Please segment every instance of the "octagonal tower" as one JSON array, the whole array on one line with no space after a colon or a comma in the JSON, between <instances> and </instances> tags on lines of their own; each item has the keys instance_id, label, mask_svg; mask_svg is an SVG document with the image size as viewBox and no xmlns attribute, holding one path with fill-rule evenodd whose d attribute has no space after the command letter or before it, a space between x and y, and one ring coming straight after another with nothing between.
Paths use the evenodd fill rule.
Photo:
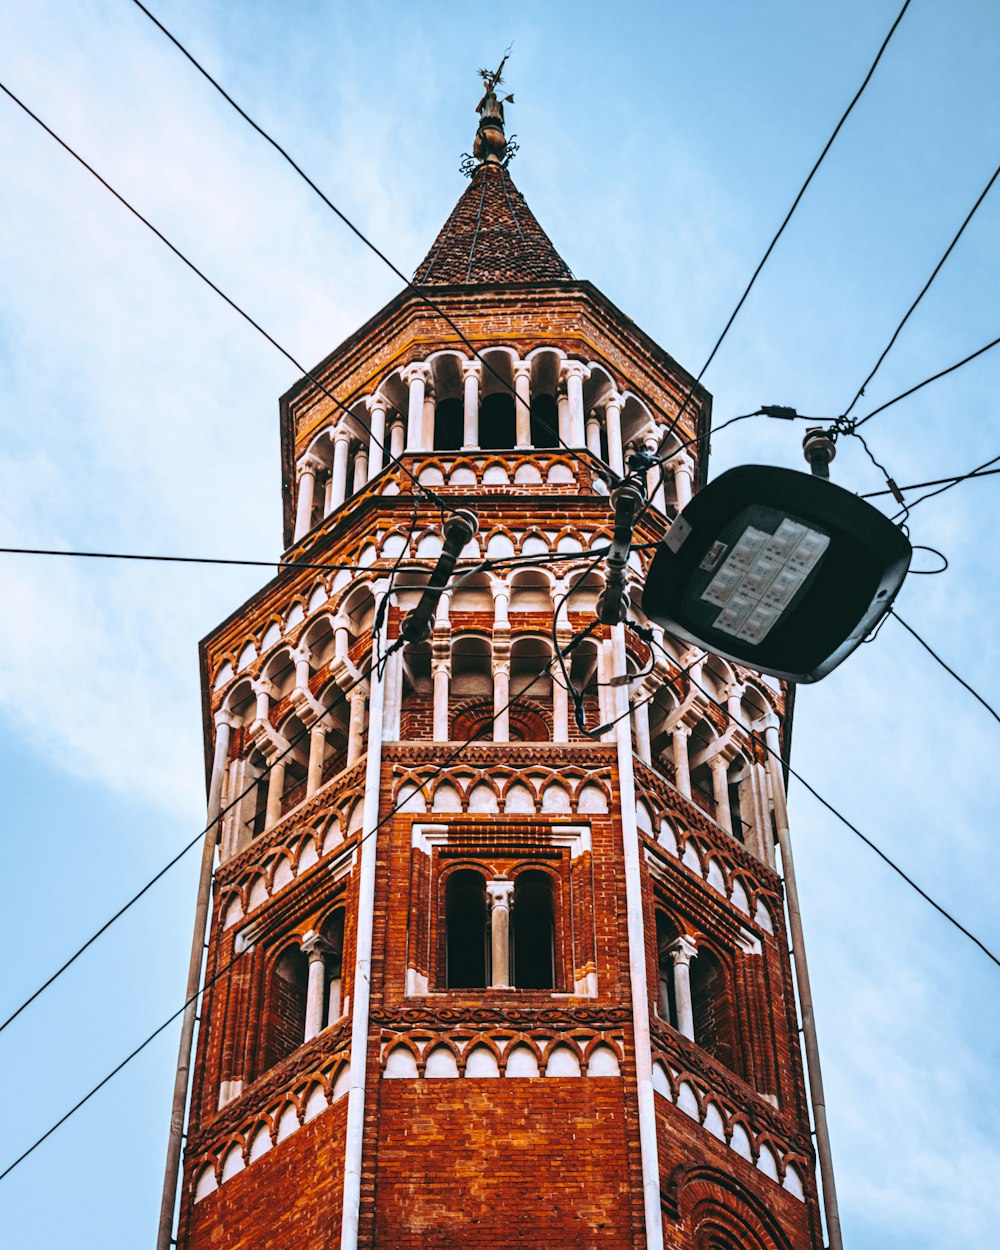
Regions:
<instances>
[{"instance_id":1,"label":"octagonal tower","mask_svg":"<svg viewBox=\"0 0 1000 1250\"><path fill-rule=\"evenodd\" d=\"M779 686L655 632L651 645L625 626L596 626L595 609L613 512L608 498L631 447L659 452L636 542L657 541L705 472L692 440L709 428L710 398L699 386L672 430L692 378L589 283L574 278L512 183L488 93L470 183L408 287L281 399L285 562L276 577L203 641L201 650L209 769L222 818L176 1244L186 1250L327 1250L331 1247L682 1247L686 1250L818 1250L822 1241L771 808L782 774L767 765L759 734L782 725L786 702ZM438 604L428 641L399 645L401 618L416 602L441 550L444 522L456 508L473 511L480 526ZM647 553L634 555L635 601Z\"/></svg>"}]
</instances>

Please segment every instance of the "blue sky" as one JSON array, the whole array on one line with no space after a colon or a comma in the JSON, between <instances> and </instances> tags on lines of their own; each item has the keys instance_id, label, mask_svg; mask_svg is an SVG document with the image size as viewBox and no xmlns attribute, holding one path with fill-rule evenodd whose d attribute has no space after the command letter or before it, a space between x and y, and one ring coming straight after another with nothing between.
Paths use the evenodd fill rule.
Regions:
<instances>
[{"instance_id":1,"label":"blue sky","mask_svg":"<svg viewBox=\"0 0 1000 1250\"><path fill-rule=\"evenodd\" d=\"M523 144L511 173L565 258L686 366L696 370L895 15L896 3L511 4L481 12L467 5L159 2L154 9L406 272L415 268L463 187L457 161L473 140L478 66L494 63L511 39L509 127ZM0 263L0 531L6 544L273 557L280 542L277 400L295 371L196 281L12 105L0 98ZM0 1007L19 1000L202 825L204 804L196 641L264 580L253 573L3 557L0 694L7 884L0 929L5 958ZM794 783L792 811L846 1242L854 1250L983 1250L996 1244L999 972ZM707 377L718 421L768 402L833 417L850 399L996 164L1000 15L992 4L913 2L876 76L816 179ZM0 76L304 362L312 365L392 296L399 285L245 127L127 0L1 2ZM1000 728L893 623L823 684L800 691L795 728L795 767L994 948L998 948L995 766ZM4 1088L0 1164L17 1154L182 1002L195 862L176 870L0 1038ZM171 1030L0 1185L0 1218L10 1247L132 1250L153 1240L175 1051ZM949 573L907 582L899 610L986 695L996 697L997 479L968 484L916 509L912 536L948 552ZM997 336L1000 188L993 191L871 386L873 406ZM866 426L873 448L901 484L961 471L1000 451L1000 351L890 410ZM796 429L748 421L714 440L713 471L748 460L802 466ZM882 485L858 448L841 443L834 477L856 491Z\"/></svg>"}]
</instances>

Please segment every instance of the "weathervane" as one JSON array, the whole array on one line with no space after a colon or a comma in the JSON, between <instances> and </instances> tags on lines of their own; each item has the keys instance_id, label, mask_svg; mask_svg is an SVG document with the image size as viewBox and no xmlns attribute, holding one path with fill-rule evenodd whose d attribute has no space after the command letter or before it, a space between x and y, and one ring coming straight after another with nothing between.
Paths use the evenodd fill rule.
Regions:
<instances>
[{"instance_id":1,"label":"weathervane","mask_svg":"<svg viewBox=\"0 0 1000 1250\"><path fill-rule=\"evenodd\" d=\"M518 149L515 136L507 139L504 129L504 103L514 103L513 93L498 99L497 88L503 85L502 73L511 50L512 44L506 51L496 70L480 69L479 73L484 85L485 91L476 108L480 118L471 156L467 153L463 155L461 166L463 172L470 178L480 165L491 163L506 167Z\"/></svg>"}]
</instances>

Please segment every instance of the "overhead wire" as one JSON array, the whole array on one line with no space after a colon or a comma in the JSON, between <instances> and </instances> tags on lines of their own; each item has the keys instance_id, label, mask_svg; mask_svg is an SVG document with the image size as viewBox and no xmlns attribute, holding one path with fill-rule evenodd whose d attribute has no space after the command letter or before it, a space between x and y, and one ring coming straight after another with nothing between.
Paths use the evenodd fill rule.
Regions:
<instances>
[{"instance_id":1,"label":"overhead wire","mask_svg":"<svg viewBox=\"0 0 1000 1250\"><path fill-rule=\"evenodd\" d=\"M1000 338L996 338L958 361L947 367L938 371L927 378L878 406L854 423L855 430L877 415L932 383L952 373L966 365L1000 344Z\"/></svg>"},{"instance_id":2,"label":"overhead wire","mask_svg":"<svg viewBox=\"0 0 1000 1250\"><path fill-rule=\"evenodd\" d=\"M57 969L50 975L0 1023L0 1034L67 971L91 946L148 893L151 888L160 880L215 828L219 827L224 817L259 787L275 765L285 760L312 730L308 726L288 740L286 748L272 760L267 761L259 776L223 806L217 816L202 829L173 856L98 928L69 955ZM351 693L370 678L377 662L384 663L392 652L403 645L404 640L400 636L382 657L374 657L366 672L344 690L324 709L323 717L329 716L347 701ZM457 580L458 586L466 578L483 570L481 563L462 573ZM563 557L567 563L574 562L576 552Z\"/></svg>"},{"instance_id":3,"label":"overhead wire","mask_svg":"<svg viewBox=\"0 0 1000 1250\"><path fill-rule=\"evenodd\" d=\"M756 735L758 743L771 755L825 808L853 833L908 885L928 903L946 920L985 954L996 966L1000 967L1000 957L922 887L871 838L851 821L796 770L784 756L770 748L760 735ZM739 723L726 706L712 695L702 684L693 678L689 678L702 694L735 724ZM654 639L654 643L675 667L677 663L661 642Z\"/></svg>"},{"instance_id":4,"label":"overhead wire","mask_svg":"<svg viewBox=\"0 0 1000 1250\"><path fill-rule=\"evenodd\" d=\"M252 945L238 952L224 965L202 984L197 993L189 998L67 1112L39 1137L0 1173L0 1182L28 1157L119 1073L194 1002L204 994L247 950L252 949ZM458 744L443 762L435 766L431 779L440 775L455 762L467 748L480 739L486 728L495 724L496 720L524 697L526 691L551 670L556 660L554 655L549 662L502 708L494 712L471 737ZM360 847L410 802L410 795L403 798L365 834L354 844L356 849ZM595 620L587 628L574 636L564 649L567 653L582 643L600 624Z\"/></svg>"},{"instance_id":5,"label":"overhead wire","mask_svg":"<svg viewBox=\"0 0 1000 1250\"><path fill-rule=\"evenodd\" d=\"M373 434L369 423L336 395L232 298L228 295L119 192L67 142L63 139L8 87L0 80L0 90L91 175L124 207L152 233L191 271L310 381L345 414L352 418L368 436L372 443L381 449L390 463L397 463L404 474L411 479L414 489L440 506L444 506L440 498L420 482L400 457L393 457L383 441Z\"/></svg>"},{"instance_id":6,"label":"overhead wire","mask_svg":"<svg viewBox=\"0 0 1000 1250\"><path fill-rule=\"evenodd\" d=\"M928 291L975 214L1000 174L1000 165L998 165L923 286L906 311L874 365L848 405L835 424L844 423L840 428L847 432L853 432L861 422L857 422L847 429L849 414L860 399L894 345L907 322ZM874 411L862 420L867 420L874 416Z\"/></svg>"},{"instance_id":7,"label":"overhead wire","mask_svg":"<svg viewBox=\"0 0 1000 1250\"><path fill-rule=\"evenodd\" d=\"M831 148L839 133L870 82L879 63L909 6L911 0L905 0L884 39L861 84L841 116L762 257L702 367L693 382L666 435L670 435L678 424L694 392L715 356L796 210L811 182Z\"/></svg>"},{"instance_id":8,"label":"overhead wire","mask_svg":"<svg viewBox=\"0 0 1000 1250\"><path fill-rule=\"evenodd\" d=\"M992 718L1000 724L1000 713L968 682L963 678L949 665L913 627L904 620L894 608L890 608L888 615L892 616L919 644L935 661L938 665L976 699Z\"/></svg>"}]
</instances>

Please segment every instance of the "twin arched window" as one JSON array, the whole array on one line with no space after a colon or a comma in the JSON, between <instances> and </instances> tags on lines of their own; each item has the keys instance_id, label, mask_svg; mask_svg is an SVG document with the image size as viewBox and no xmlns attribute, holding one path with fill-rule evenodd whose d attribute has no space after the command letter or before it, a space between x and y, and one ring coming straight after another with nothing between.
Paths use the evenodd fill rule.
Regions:
<instances>
[{"instance_id":1,"label":"twin arched window","mask_svg":"<svg viewBox=\"0 0 1000 1250\"><path fill-rule=\"evenodd\" d=\"M515 876L512 891L504 891L491 903L483 873L475 869L459 869L448 875L444 892L445 952L444 986L449 989L514 988L528 990L552 990L556 985L554 889L552 877L540 869L524 869Z\"/></svg>"}]
</instances>

